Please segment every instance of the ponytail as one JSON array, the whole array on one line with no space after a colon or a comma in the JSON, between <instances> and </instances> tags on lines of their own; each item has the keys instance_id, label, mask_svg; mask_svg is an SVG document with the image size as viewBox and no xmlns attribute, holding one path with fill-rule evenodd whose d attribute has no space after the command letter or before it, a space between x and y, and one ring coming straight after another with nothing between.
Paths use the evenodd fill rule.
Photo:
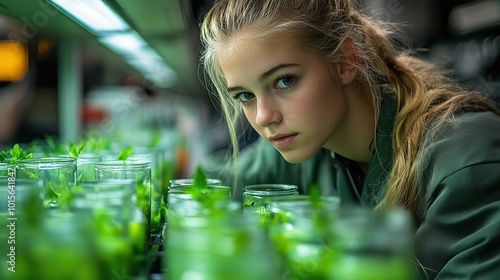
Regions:
<instances>
[{"instance_id":1,"label":"ponytail","mask_svg":"<svg viewBox=\"0 0 500 280\"><path fill-rule=\"evenodd\" d=\"M439 128L449 116L458 110L466 108L483 111L488 110L500 114L495 106L485 97L480 94L466 91L430 63L415 57L408 51L402 51L398 53L390 39L389 29L379 27L359 13L353 13L354 21L360 24L364 30L365 38L364 44L367 49L367 53L372 54L372 66L375 74L385 78L393 89L397 106L397 112L394 124L392 147L394 156L391 172L386 180L387 187L385 195L377 206L379 208L397 206L407 209L416 219L420 212L418 203L419 191L422 187L417 179L421 168L419 159L419 155L423 152L420 144L424 138L432 138L432 134L426 134L430 127Z\"/></svg>"}]
</instances>

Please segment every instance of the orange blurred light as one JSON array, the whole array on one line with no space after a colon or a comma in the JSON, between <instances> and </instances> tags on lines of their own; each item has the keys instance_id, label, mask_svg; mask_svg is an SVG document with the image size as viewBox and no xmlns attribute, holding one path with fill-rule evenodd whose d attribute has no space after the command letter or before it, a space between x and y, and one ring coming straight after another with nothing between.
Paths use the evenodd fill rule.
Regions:
<instances>
[{"instance_id":1,"label":"orange blurred light","mask_svg":"<svg viewBox=\"0 0 500 280\"><path fill-rule=\"evenodd\" d=\"M28 70L28 55L26 46L19 42L10 40L8 41L0 41L0 81L7 82L13 82L21 80L24 77Z\"/></svg>"}]
</instances>

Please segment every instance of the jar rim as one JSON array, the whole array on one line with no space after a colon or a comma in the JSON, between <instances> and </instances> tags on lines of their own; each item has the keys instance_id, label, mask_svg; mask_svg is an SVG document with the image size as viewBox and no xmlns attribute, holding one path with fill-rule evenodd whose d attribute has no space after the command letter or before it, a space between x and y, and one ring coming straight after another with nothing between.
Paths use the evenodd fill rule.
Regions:
<instances>
[{"instance_id":1,"label":"jar rim","mask_svg":"<svg viewBox=\"0 0 500 280\"><path fill-rule=\"evenodd\" d=\"M97 161L96 164L96 169L117 170L128 170L132 169L151 168L151 163L150 161L142 160L105 160L103 161Z\"/></svg>"},{"instance_id":2,"label":"jar rim","mask_svg":"<svg viewBox=\"0 0 500 280\"><path fill-rule=\"evenodd\" d=\"M270 184L258 184L248 185L243 187L243 194L247 194L268 195L275 195L273 194L279 195L285 193L285 194L298 192L298 187L297 185L289 184L278 184L272 183Z\"/></svg>"},{"instance_id":3,"label":"jar rim","mask_svg":"<svg viewBox=\"0 0 500 280\"><path fill-rule=\"evenodd\" d=\"M191 185L194 183L194 179L190 178L179 178L175 179L170 179L169 182L171 186L174 182L176 185L174 186L182 186ZM222 180L215 178L207 178L206 180L206 184L209 185L213 186L216 185L220 185L222 182Z\"/></svg>"}]
</instances>

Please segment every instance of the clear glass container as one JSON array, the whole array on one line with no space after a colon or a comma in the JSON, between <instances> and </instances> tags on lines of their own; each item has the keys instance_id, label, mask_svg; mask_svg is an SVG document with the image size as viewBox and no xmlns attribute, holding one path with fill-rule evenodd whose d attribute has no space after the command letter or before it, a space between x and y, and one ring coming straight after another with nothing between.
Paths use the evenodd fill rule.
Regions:
<instances>
[{"instance_id":1,"label":"clear glass container","mask_svg":"<svg viewBox=\"0 0 500 280\"><path fill-rule=\"evenodd\" d=\"M134 146L132 155L127 159L130 160L147 161L151 163L151 196L152 214L151 212L153 223L153 233L157 234L163 230L166 218L163 211L160 210L166 207L166 201L164 198L164 191L167 187L168 181L171 177L172 167L166 160L164 150L156 147L142 147ZM156 243L162 243L161 234L160 234Z\"/></svg>"},{"instance_id":2,"label":"clear glass container","mask_svg":"<svg viewBox=\"0 0 500 280\"><path fill-rule=\"evenodd\" d=\"M114 274L120 275L120 271L115 267L110 266L108 256L101 253L104 247L114 248L116 243L101 244L95 236L92 225L87 222L87 218L74 213L54 209L50 211L44 211L40 216L38 222L33 224L19 223L16 236L16 271L4 279L73 279L77 280L94 279L112 279Z\"/></svg>"},{"instance_id":3,"label":"clear glass container","mask_svg":"<svg viewBox=\"0 0 500 280\"><path fill-rule=\"evenodd\" d=\"M74 213L84 214L94 232L93 236L97 240L98 244L103 244L98 249L104 260L107 260L107 265L130 276L145 275L145 261L147 257L147 223L145 218L142 213L133 200L135 193L136 181L131 179L107 179L94 182L84 182L77 186L73 194L71 209Z\"/></svg>"},{"instance_id":4,"label":"clear glass container","mask_svg":"<svg viewBox=\"0 0 500 280\"><path fill-rule=\"evenodd\" d=\"M0 162L0 178L5 178L9 177L9 172L9 168L11 168L10 170L13 170L15 174L15 165L7 164L9 163L4 163Z\"/></svg>"},{"instance_id":5,"label":"clear glass container","mask_svg":"<svg viewBox=\"0 0 500 280\"><path fill-rule=\"evenodd\" d=\"M84 182L92 182L97 180L96 175L95 169L96 167L96 163L102 160L102 156L97 154L92 154L86 153L88 154L80 154L77 159L77 183Z\"/></svg>"},{"instance_id":6,"label":"clear glass container","mask_svg":"<svg viewBox=\"0 0 500 280\"><path fill-rule=\"evenodd\" d=\"M76 184L77 163L75 158L67 157L42 157L38 158L22 159L17 162L16 171L16 177L19 179L38 179L43 181L43 195L44 205L49 208L52 208L68 204L70 198L69 194Z\"/></svg>"},{"instance_id":7,"label":"clear glass container","mask_svg":"<svg viewBox=\"0 0 500 280\"><path fill-rule=\"evenodd\" d=\"M270 201L270 206L271 210L268 232L283 260L286 273L291 279L330 279L328 269L333 257L332 251L329 245L330 236L329 231L330 224L335 222L337 212L340 206L340 198L335 196L323 196L297 195L293 196L274 197Z\"/></svg>"},{"instance_id":8,"label":"clear glass container","mask_svg":"<svg viewBox=\"0 0 500 280\"><path fill-rule=\"evenodd\" d=\"M335 257L330 264L329 271L331 279L362 280L398 280L402 279L406 280L417 279L417 269L413 255L412 228L410 217L407 212L401 209L376 210L357 207L343 207L337 211L337 221L331 224L332 239L331 244Z\"/></svg>"},{"instance_id":9,"label":"clear glass container","mask_svg":"<svg viewBox=\"0 0 500 280\"><path fill-rule=\"evenodd\" d=\"M18 263L19 251L18 246L22 241L20 235L20 227L22 224L27 225L31 225L38 222L38 215L43 211L43 205L40 195L42 191L42 180L18 179L11 175L10 177L0 178L0 279L11 279L18 267Z\"/></svg>"},{"instance_id":10,"label":"clear glass container","mask_svg":"<svg viewBox=\"0 0 500 280\"><path fill-rule=\"evenodd\" d=\"M259 229L256 217L242 214L240 202L228 203L229 208L237 204L239 211L228 210L219 215L181 215L175 214L169 215L168 237L165 244L166 252L166 267L167 274L166 279L172 280L191 279L219 280L230 279L248 280L261 279L281 279L281 273L279 261L267 235Z\"/></svg>"},{"instance_id":11,"label":"clear glass container","mask_svg":"<svg viewBox=\"0 0 500 280\"><path fill-rule=\"evenodd\" d=\"M205 211L218 211L217 209L222 206L223 208L227 203L231 202L231 188L228 186L206 186L202 189L196 190L191 186L183 185L185 186L174 187L169 190L167 207L169 215L172 213L176 213L179 215L186 215L191 216L201 214Z\"/></svg>"},{"instance_id":12,"label":"clear glass container","mask_svg":"<svg viewBox=\"0 0 500 280\"><path fill-rule=\"evenodd\" d=\"M161 235L161 205L152 202L151 164L149 161L139 160L113 160L111 161L102 161L96 163L96 176L98 180L113 179L129 179L136 180L135 199L138 206L146 218L148 223L149 241L154 243Z\"/></svg>"},{"instance_id":13,"label":"clear glass container","mask_svg":"<svg viewBox=\"0 0 500 280\"><path fill-rule=\"evenodd\" d=\"M294 185L286 184L256 184L252 185L248 185L243 187L243 211L246 213L256 213L260 218L260 222L261 226L266 227L268 226L270 215L270 203L271 199L276 197L291 196L295 196L299 194L298 190L298 186Z\"/></svg>"}]
</instances>

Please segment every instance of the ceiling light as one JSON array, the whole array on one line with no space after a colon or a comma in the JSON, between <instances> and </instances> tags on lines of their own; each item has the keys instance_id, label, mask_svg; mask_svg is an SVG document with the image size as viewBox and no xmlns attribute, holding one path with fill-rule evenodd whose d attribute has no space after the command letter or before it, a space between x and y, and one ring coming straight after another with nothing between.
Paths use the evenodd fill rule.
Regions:
<instances>
[{"instance_id":1,"label":"ceiling light","mask_svg":"<svg viewBox=\"0 0 500 280\"><path fill-rule=\"evenodd\" d=\"M129 64L140 72L145 77L153 82L157 85L163 87L169 87L175 84L177 80L177 76L174 70L166 64L161 60L157 59L153 59L146 57L139 57L141 58L125 59Z\"/></svg>"},{"instance_id":2,"label":"ceiling light","mask_svg":"<svg viewBox=\"0 0 500 280\"><path fill-rule=\"evenodd\" d=\"M114 51L124 56L134 56L143 49L147 47L147 43L135 32L131 31L132 32L117 33L104 36L98 38L99 41L110 48Z\"/></svg>"},{"instance_id":3,"label":"ceiling light","mask_svg":"<svg viewBox=\"0 0 500 280\"><path fill-rule=\"evenodd\" d=\"M52 2L65 12L74 18L92 32L97 33L111 31L121 31L130 29L123 19L119 16L108 6L100 0L49 0Z\"/></svg>"}]
</instances>

